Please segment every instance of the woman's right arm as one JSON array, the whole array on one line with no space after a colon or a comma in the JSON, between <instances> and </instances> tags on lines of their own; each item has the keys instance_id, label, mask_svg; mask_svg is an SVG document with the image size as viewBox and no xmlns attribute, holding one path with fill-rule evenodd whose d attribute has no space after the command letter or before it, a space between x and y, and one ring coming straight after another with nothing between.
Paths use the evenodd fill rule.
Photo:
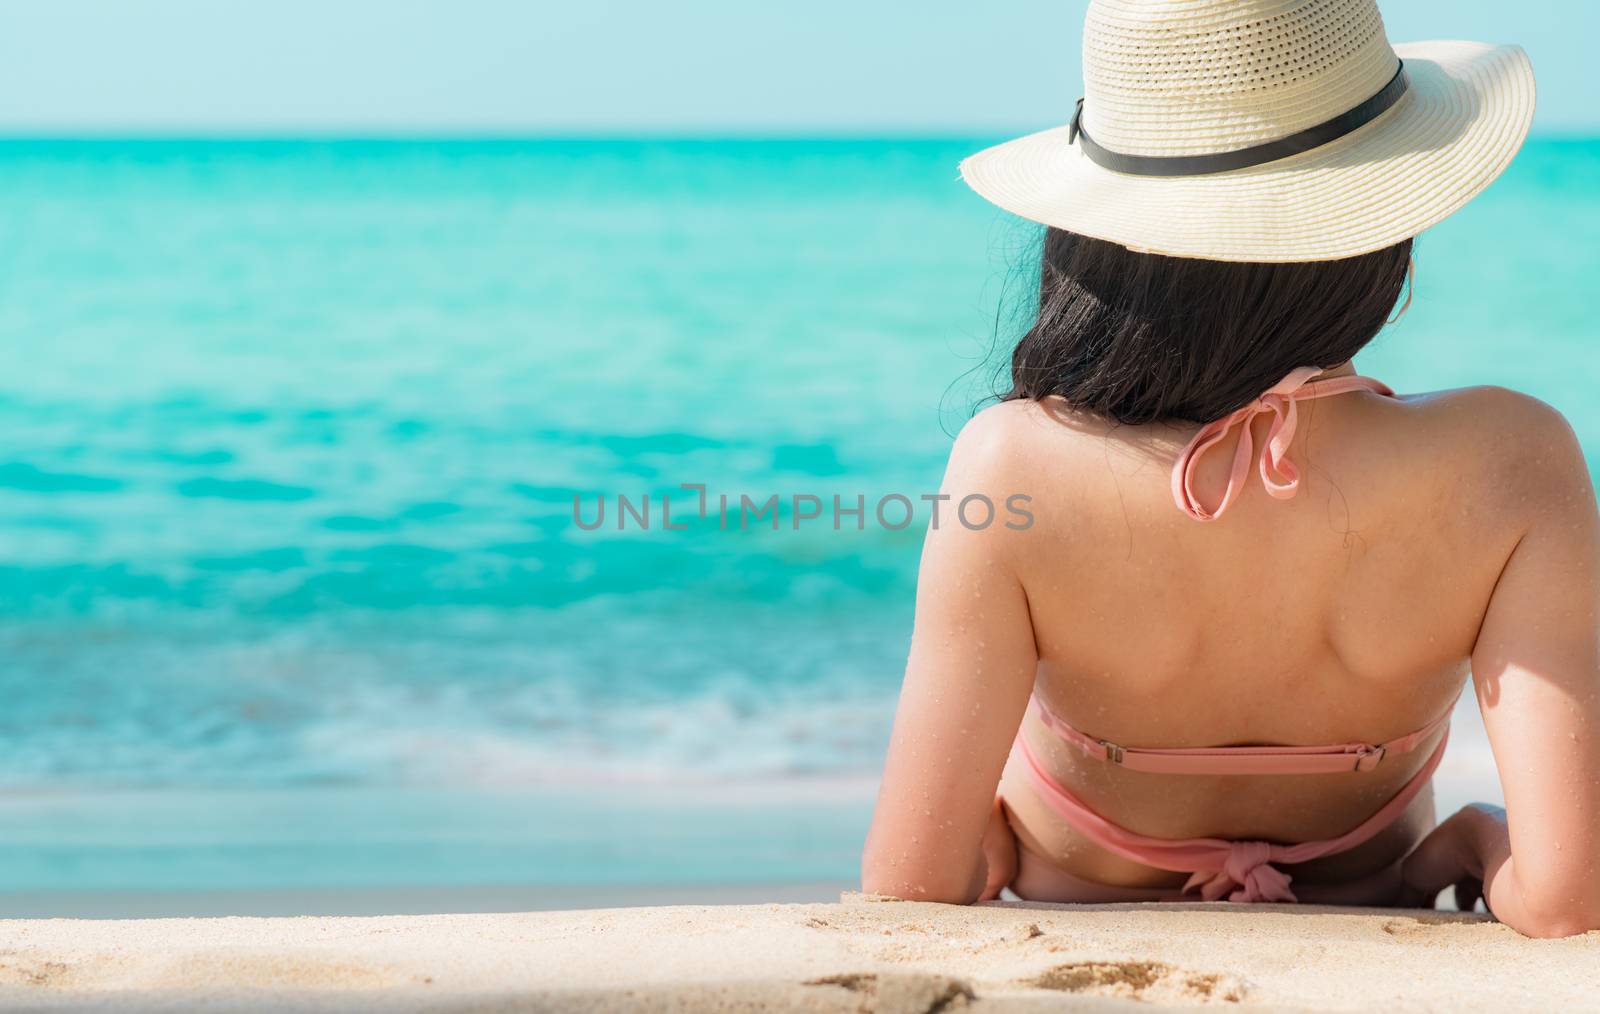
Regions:
<instances>
[{"instance_id":1,"label":"woman's right arm","mask_svg":"<svg viewBox=\"0 0 1600 1014\"><path fill-rule=\"evenodd\" d=\"M1436 892L1454 883L1481 883L1486 904L1498 919L1530 937L1559 937L1600 929L1600 526L1593 485L1576 437L1558 413L1529 399L1519 399L1514 428L1521 430L1508 491L1520 502L1527 521L1493 592L1472 656L1474 686L1500 777L1507 809L1468 807L1445 822L1406 859L1405 878L1411 888Z\"/></svg>"}]
</instances>

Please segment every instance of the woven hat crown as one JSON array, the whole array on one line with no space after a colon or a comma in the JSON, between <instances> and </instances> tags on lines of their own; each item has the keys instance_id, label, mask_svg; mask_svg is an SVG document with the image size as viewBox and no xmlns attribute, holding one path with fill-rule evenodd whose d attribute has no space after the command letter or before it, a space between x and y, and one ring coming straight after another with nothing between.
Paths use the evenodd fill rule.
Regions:
<instances>
[{"instance_id":1,"label":"woven hat crown","mask_svg":"<svg viewBox=\"0 0 1600 1014\"><path fill-rule=\"evenodd\" d=\"M1278 140L1336 117L1377 93L1394 77L1398 64L1374 0L1092 0L1084 30L1084 128L1105 148L1131 155L1162 156L1197 155L1229 151Z\"/></svg>"}]
</instances>

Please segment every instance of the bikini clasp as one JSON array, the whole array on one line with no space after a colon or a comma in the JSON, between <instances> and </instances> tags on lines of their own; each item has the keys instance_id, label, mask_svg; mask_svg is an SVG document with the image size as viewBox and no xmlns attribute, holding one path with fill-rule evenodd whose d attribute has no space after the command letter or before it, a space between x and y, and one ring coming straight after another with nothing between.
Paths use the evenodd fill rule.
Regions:
<instances>
[{"instance_id":1,"label":"bikini clasp","mask_svg":"<svg viewBox=\"0 0 1600 1014\"><path fill-rule=\"evenodd\" d=\"M1105 751L1105 757L1108 762L1116 764L1122 764L1124 751L1121 746L1108 740L1099 740L1098 743Z\"/></svg>"},{"instance_id":2,"label":"bikini clasp","mask_svg":"<svg viewBox=\"0 0 1600 1014\"><path fill-rule=\"evenodd\" d=\"M1382 762L1386 754L1386 745L1380 745L1374 746L1364 745L1356 751L1356 761L1352 770L1358 772L1372 771Z\"/></svg>"}]
</instances>

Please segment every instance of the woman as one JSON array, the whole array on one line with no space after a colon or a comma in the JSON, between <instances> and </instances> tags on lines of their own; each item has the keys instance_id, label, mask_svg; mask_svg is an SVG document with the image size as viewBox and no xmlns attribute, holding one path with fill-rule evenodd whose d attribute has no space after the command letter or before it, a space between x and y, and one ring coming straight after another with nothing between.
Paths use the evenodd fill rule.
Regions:
<instances>
[{"instance_id":1,"label":"woman","mask_svg":"<svg viewBox=\"0 0 1600 1014\"><path fill-rule=\"evenodd\" d=\"M1030 495L1031 527L938 525L925 540L912 650L862 874L868 892L965 904L1010 888L1025 900L1215 900L1427 905L1446 886L1527 935L1559 936L1600 928L1600 524L1583 453L1565 420L1537 400L1496 388L1402 397L1354 370L1351 357L1385 324L1407 282L1412 237L1475 197L1512 159L1532 117L1532 74L1520 49L1461 42L1390 46L1369 0L1095 0L1085 26L1086 95L1071 125L986 150L962 165L966 181L997 205L1044 224L1038 318L1013 352L1011 393L967 424L953 448L943 491L952 497ZM1499 767L1507 810L1470 806L1436 826L1428 781L1448 738L1448 716L1470 672Z\"/></svg>"}]
</instances>

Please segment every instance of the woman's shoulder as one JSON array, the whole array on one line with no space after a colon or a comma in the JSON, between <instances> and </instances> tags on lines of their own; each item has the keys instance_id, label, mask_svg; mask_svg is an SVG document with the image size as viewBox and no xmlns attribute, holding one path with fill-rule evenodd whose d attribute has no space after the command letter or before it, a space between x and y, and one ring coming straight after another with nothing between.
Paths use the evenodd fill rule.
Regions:
<instances>
[{"instance_id":1,"label":"woman's shoulder","mask_svg":"<svg viewBox=\"0 0 1600 1014\"><path fill-rule=\"evenodd\" d=\"M979 492L998 503L1021 497L1041 522L1029 530L1059 540L1075 533L1092 538L1100 518L1118 514L1129 505L1126 486L1157 472L1164 474L1183 444L1181 432L1161 425L1125 425L1097 414L1074 410L1059 398L1038 400L1019 399L995 403L974 414L956 437L946 471L943 491L954 498Z\"/></svg>"},{"instance_id":2,"label":"woman's shoulder","mask_svg":"<svg viewBox=\"0 0 1600 1014\"><path fill-rule=\"evenodd\" d=\"M1041 399L1013 399L992 404L975 413L958 434L953 453L981 458L998 467L1025 462L1031 456L1046 450L1055 455L1073 447L1147 429L1120 424L1099 414L1074 409L1059 397Z\"/></svg>"},{"instance_id":3,"label":"woman's shoulder","mask_svg":"<svg viewBox=\"0 0 1600 1014\"><path fill-rule=\"evenodd\" d=\"M1403 415L1387 444L1413 474L1435 483L1452 501L1468 508L1462 513L1478 524L1504 531L1520 532L1553 510L1588 501L1592 494L1592 482L1579 439L1565 417L1554 407L1531 395L1498 386L1479 386L1404 396L1395 400L1395 411Z\"/></svg>"},{"instance_id":4,"label":"woman's shoulder","mask_svg":"<svg viewBox=\"0 0 1600 1014\"><path fill-rule=\"evenodd\" d=\"M1120 427L1114 422L1092 413L1074 411L1057 398L1043 400L1019 399L1003 401L985 407L970 418L958 434L952 447L947 475L964 476L986 484L1025 479L1037 482L1042 475L1061 475L1068 471L1078 454L1103 445Z\"/></svg>"},{"instance_id":5,"label":"woman's shoulder","mask_svg":"<svg viewBox=\"0 0 1600 1014\"><path fill-rule=\"evenodd\" d=\"M1449 461L1477 461L1491 474L1514 473L1530 478L1545 474L1560 478L1576 470L1588 476L1581 449L1573 427L1556 408L1533 396L1500 386L1477 386L1404 396L1397 401L1434 449L1447 452Z\"/></svg>"},{"instance_id":6,"label":"woman's shoulder","mask_svg":"<svg viewBox=\"0 0 1600 1014\"><path fill-rule=\"evenodd\" d=\"M1481 385L1400 396L1399 402L1405 406L1418 409L1454 423L1479 423L1508 428L1513 432L1526 436L1540 436L1567 426L1565 418L1551 405L1531 395L1501 386Z\"/></svg>"}]
</instances>

